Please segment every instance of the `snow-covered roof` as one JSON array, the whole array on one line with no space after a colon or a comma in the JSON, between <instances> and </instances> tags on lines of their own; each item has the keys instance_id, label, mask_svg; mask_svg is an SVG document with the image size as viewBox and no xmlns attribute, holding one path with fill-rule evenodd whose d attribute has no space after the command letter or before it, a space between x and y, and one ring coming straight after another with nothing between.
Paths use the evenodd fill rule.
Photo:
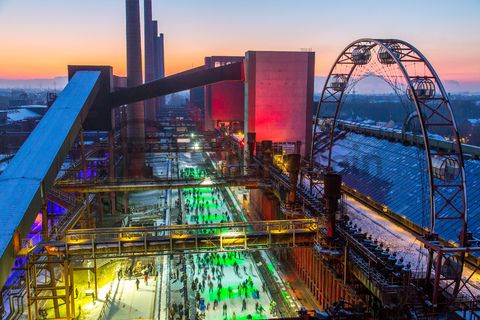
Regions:
<instances>
[{"instance_id":1,"label":"snow-covered roof","mask_svg":"<svg viewBox=\"0 0 480 320\"><path fill-rule=\"evenodd\" d=\"M28 119L41 117L38 113L25 109L15 109L13 110L9 110L7 114L7 116L8 120L13 122L26 120Z\"/></svg>"},{"instance_id":2,"label":"snow-covered roof","mask_svg":"<svg viewBox=\"0 0 480 320\"><path fill-rule=\"evenodd\" d=\"M476 119L470 118L472 119L467 119L468 122L472 125L477 126L475 125L480 125L480 119Z\"/></svg>"},{"instance_id":3,"label":"snow-covered roof","mask_svg":"<svg viewBox=\"0 0 480 320\"><path fill-rule=\"evenodd\" d=\"M45 109L49 107L45 105L21 105L23 106L19 106L16 108L29 109Z\"/></svg>"},{"instance_id":4,"label":"snow-covered roof","mask_svg":"<svg viewBox=\"0 0 480 320\"><path fill-rule=\"evenodd\" d=\"M370 136L349 132L342 138L335 142L333 149L333 168L343 174L343 180L347 185L365 195L369 196L376 201L387 206L393 211L401 215L405 215L408 219L420 226L429 226L429 212L428 181L425 157L423 149ZM476 237L480 237L480 160L465 160L465 168L467 188L469 230L473 232ZM458 226L452 226L452 223L442 221L437 223L437 232L447 240L458 240ZM325 153L316 159L321 163L326 164Z\"/></svg>"}]
</instances>

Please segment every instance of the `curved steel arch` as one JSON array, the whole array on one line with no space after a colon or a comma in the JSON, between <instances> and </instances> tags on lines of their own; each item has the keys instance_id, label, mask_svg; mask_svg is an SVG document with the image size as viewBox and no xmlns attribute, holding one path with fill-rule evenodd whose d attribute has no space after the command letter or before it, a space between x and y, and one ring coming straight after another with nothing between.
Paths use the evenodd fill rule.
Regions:
<instances>
[{"instance_id":1,"label":"curved steel arch","mask_svg":"<svg viewBox=\"0 0 480 320\"><path fill-rule=\"evenodd\" d=\"M334 107L333 123L329 126L329 138L327 171L332 171L332 149L334 142L335 130L345 91L355 69L359 66L368 64L373 59L384 65L395 65L400 70L407 87L409 99L413 101L420 124L424 142L429 184L430 214L430 228L428 232L430 240L435 233L436 222L442 220L452 220L460 224L459 243L460 247L468 247L467 234L467 216L465 175L463 157L459 134L446 92L438 76L432 66L421 52L413 46L406 42L394 39L374 39L364 38L350 43L340 54L331 68L324 86L316 113L310 156L310 167L313 168L318 150L318 142L321 135L321 111L329 105ZM435 152L430 148L429 137L429 130L435 127L451 128L454 145L454 150L450 152L439 151ZM436 168L433 164L444 158L453 158L458 164L458 175L454 181L443 181L436 174ZM369 56L364 58L366 63L353 56L354 49L362 46L369 49ZM421 89L416 85L422 81L431 83L435 86L433 92ZM406 68L408 64L423 67L423 74ZM459 278L461 274L457 274L455 288L456 292L458 289ZM338 79L347 82L343 87L338 83ZM460 262L463 266L464 255L460 253ZM344 72L338 74L338 69L347 68ZM431 273L431 263L429 269L427 273ZM372 54L377 50L377 57ZM431 252L431 260L433 260L433 253ZM379 52L383 52L381 58Z\"/></svg>"}]
</instances>

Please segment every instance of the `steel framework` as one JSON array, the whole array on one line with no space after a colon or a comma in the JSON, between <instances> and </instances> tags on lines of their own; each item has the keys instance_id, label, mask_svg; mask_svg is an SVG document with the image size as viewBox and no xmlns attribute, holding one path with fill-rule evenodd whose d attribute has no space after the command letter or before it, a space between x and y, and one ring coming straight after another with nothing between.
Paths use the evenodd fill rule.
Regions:
<instances>
[{"instance_id":1,"label":"steel framework","mask_svg":"<svg viewBox=\"0 0 480 320\"><path fill-rule=\"evenodd\" d=\"M442 84L433 67L419 50L410 44L401 40L389 39L360 39L348 45L340 54L331 68L325 83L316 113L310 157L310 168L314 168L315 161L320 151L321 140L328 133L328 162L326 171L332 171L332 150L334 143L338 117L347 91L352 89L366 74L357 78L351 77L356 70L373 70L363 67L375 63L381 71L373 76L382 77L394 90L398 96L402 94L413 103L419 120L425 149L429 187L430 213L430 225L426 235L422 240L430 251L430 255L427 270L427 281L431 280L432 268L435 268L432 301L436 306L440 294L448 288L454 288L450 293L451 301L457 296L460 286L465 254L465 250L457 250L453 256L447 258L439 250L436 224L441 223L457 228L459 235L458 243L460 248L467 248L469 244L469 234L467 230L467 214L464 164L460 137L448 97ZM434 128L450 129L455 147L453 151L439 150L434 151L430 146L429 137ZM437 159L453 162L456 169L454 176L447 179L436 174L437 169L434 165ZM447 276L440 270L445 264L453 262L457 266L453 275ZM322 114L327 108L334 113L327 121L327 127ZM396 69L397 76L389 76L390 70ZM405 90L400 92L402 84Z\"/></svg>"},{"instance_id":2,"label":"steel framework","mask_svg":"<svg viewBox=\"0 0 480 320\"><path fill-rule=\"evenodd\" d=\"M269 249L273 247L283 247L310 246L317 241L320 236L322 225L320 219L292 219L267 221L223 223L203 225L178 225L154 227L135 227L68 230L61 241L49 241L41 243L52 256L64 256L71 260L89 258L119 257L137 255L162 255L169 254L202 253L210 251L237 251Z\"/></svg>"}]
</instances>

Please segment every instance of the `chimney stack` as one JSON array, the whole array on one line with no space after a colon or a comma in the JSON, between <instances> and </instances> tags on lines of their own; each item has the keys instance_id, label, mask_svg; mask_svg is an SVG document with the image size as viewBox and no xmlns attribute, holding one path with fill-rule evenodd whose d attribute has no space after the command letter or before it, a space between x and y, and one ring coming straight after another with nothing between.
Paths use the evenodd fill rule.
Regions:
<instances>
[{"instance_id":1,"label":"chimney stack","mask_svg":"<svg viewBox=\"0 0 480 320\"><path fill-rule=\"evenodd\" d=\"M145 54L145 83L152 81L156 79L155 74L154 47L154 36L153 32L154 30L152 18L152 0L144 0L144 32ZM155 103L156 99L145 100L145 119L147 122L147 128L153 128L153 123L156 119L156 108Z\"/></svg>"},{"instance_id":2,"label":"chimney stack","mask_svg":"<svg viewBox=\"0 0 480 320\"><path fill-rule=\"evenodd\" d=\"M158 21L153 21L153 28L154 50L154 61L155 79L160 79L165 77L164 58L164 37L163 33L158 34ZM157 113L161 113L161 109L165 104L165 96L157 97L156 105Z\"/></svg>"},{"instance_id":3,"label":"chimney stack","mask_svg":"<svg viewBox=\"0 0 480 320\"><path fill-rule=\"evenodd\" d=\"M140 22L140 15L139 0L126 0L126 34L127 56L127 87L133 87L143 84L142 77L141 39ZM135 152L130 154L128 166L128 176L143 176L144 166L144 154L143 149L145 141L144 114L144 106L143 102L136 102L127 105L127 142L129 146L138 146L138 150L134 150Z\"/></svg>"}]
</instances>

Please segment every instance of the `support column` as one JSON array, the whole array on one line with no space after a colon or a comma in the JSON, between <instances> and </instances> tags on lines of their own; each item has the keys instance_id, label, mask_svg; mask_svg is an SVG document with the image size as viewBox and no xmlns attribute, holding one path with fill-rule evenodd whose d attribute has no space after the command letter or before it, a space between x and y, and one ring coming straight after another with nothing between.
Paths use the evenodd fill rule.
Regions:
<instances>
[{"instance_id":1,"label":"support column","mask_svg":"<svg viewBox=\"0 0 480 320\"><path fill-rule=\"evenodd\" d=\"M126 114L123 119L126 120L123 122L125 126L122 126L123 137L122 142L123 163L123 175L124 177L128 177L128 161L129 157L127 143L128 136L127 131L127 123ZM123 211L125 212L123 213L127 213L127 206L125 205L125 201L126 202L128 206L128 193L124 191L123 197L124 207Z\"/></svg>"},{"instance_id":2,"label":"support column","mask_svg":"<svg viewBox=\"0 0 480 320\"><path fill-rule=\"evenodd\" d=\"M433 291L432 298L432 299L433 306L436 310L438 306L438 298L440 286L441 269L442 265L443 257L443 253L438 251L435 263L435 274Z\"/></svg>"},{"instance_id":3,"label":"support column","mask_svg":"<svg viewBox=\"0 0 480 320\"><path fill-rule=\"evenodd\" d=\"M97 259L94 259L94 274L95 290L95 296L98 300L98 277L97 270L98 272L97 267Z\"/></svg>"},{"instance_id":4,"label":"support column","mask_svg":"<svg viewBox=\"0 0 480 320\"><path fill-rule=\"evenodd\" d=\"M272 163L272 144L273 144L271 140L266 140L262 141L262 148L263 168L263 178L268 179L270 178L270 166Z\"/></svg>"},{"instance_id":5,"label":"support column","mask_svg":"<svg viewBox=\"0 0 480 320\"><path fill-rule=\"evenodd\" d=\"M348 243L347 243L344 248L344 264L343 269L344 267L343 274L343 281L344 285L347 285L348 281L349 267L349 248Z\"/></svg>"},{"instance_id":6,"label":"support column","mask_svg":"<svg viewBox=\"0 0 480 320\"><path fill-rule=\"evenodd\" d=\"M75 303L74 282L73 269L69 260L65 259L64 263L65 285L65 292L66 314L66 319L75 319Z\"/></svg>"},{"instance_id":7,"label":"support column","mask_svg":"<svg viewBox=\"0 0 480 320\"><path fill-rule=\"evenodd\" d=\"M91 216L90 205L89 194L84 192L83 196L85 201L85 210L82 215L81 222L81 224L80 222L82 228L89 228L90 226L90 214ZM84 133L83 128L80 132L80 143L81 157L83 176L83 182L84 184L87 180L87 166L85 152L84 137Z\"/></svg>"},{"instance_id":8,"label":"support column","mask_svg":"<svg viewBox=\"0 0 480 320\"><path fill-rule=\"evenodd\" d=\"M248 162L249 164L253 164L254 155L255 149L256 137L256 133L254 132L248 132L247 135L248 153Z\"/></svg>"},{"instance_id":9,"label":"support column","mask_svg":"<svg viewBox=\"0 0 480 320\"><path fill-rule=\"evenodd\" d=\"M285 156L287 161L286 163L287 171L289 175L289 191L287 197L287 204L292 207L296 201L296 196L298 180L298 177L300 169L300 164L301 154L289 154Z\"/></svg>"},{"instance_id":10,"label":"support column","mask_svg":"<svg viewBox=\"0 0 480 320\"><path fill-rule=\"evenodd\" d=\"M99 194L97 194L97 207L96 211L98 215L98 220L101 224L103 222L104 212L103 194L101 193Z\"/></svg>"},{"instance_id":11,"label":"support column","mask_svg":"<svg viewBox=\"0 0 480 320\"><path fill-rule=\"evenodd\" d=\"M336 214L338 206L338 201L341 196L341 187L342 179L340 175L335 173L327 173L324 177L324 196L326 201L327 221L327 241L329 245L333 245L333 243L335 236Z\"/></svg>"},{"instance_id":12,"label":"support column","mask_svg":"<svg viewBox=\"0 0 480 320\"><path fill-rule=\"evenodd\" d=\"M113 182L115 178L115 164L114 143L114 132L110 130L109 135L109 182ZM111 191L110 196L110 203L111 213L113 216L116 212L116 193Z\"/></svg>"},{"instance_id":13,"label":"support column","mask_svg":"<svg viewBox=\"0 0 480 320\"><path fill-rule=\"evenodd\" d=\"M295 153L300 154L301 154L301 150L302 142L300 141L296 141L295 146Z\"/></svg>"},{"instance_id":14,"label":"support column","mask_svg":"<svg viewBox=\"0 0 480 320\"><path fill-rule=\"evenodd\" d=\"M129 204L128 196L129 198L128 193L129 192L125 192L124 195L123 199L124 205L124 214L128 214L128 202Z\"/></svg>"},{"instance_id":15,"label":"support column","mask_svg":"<svg viewBox=\"0 0 480 320\"><path fill-rule=\"evenodd\" d=\"M48 208L48 201L47 204L43 206L41 210L42 216L42 241L44 241L48 240L49 236L48 231L49 224L48 226L48 211L47 206Z\"/></svg>"}]
</instances>

